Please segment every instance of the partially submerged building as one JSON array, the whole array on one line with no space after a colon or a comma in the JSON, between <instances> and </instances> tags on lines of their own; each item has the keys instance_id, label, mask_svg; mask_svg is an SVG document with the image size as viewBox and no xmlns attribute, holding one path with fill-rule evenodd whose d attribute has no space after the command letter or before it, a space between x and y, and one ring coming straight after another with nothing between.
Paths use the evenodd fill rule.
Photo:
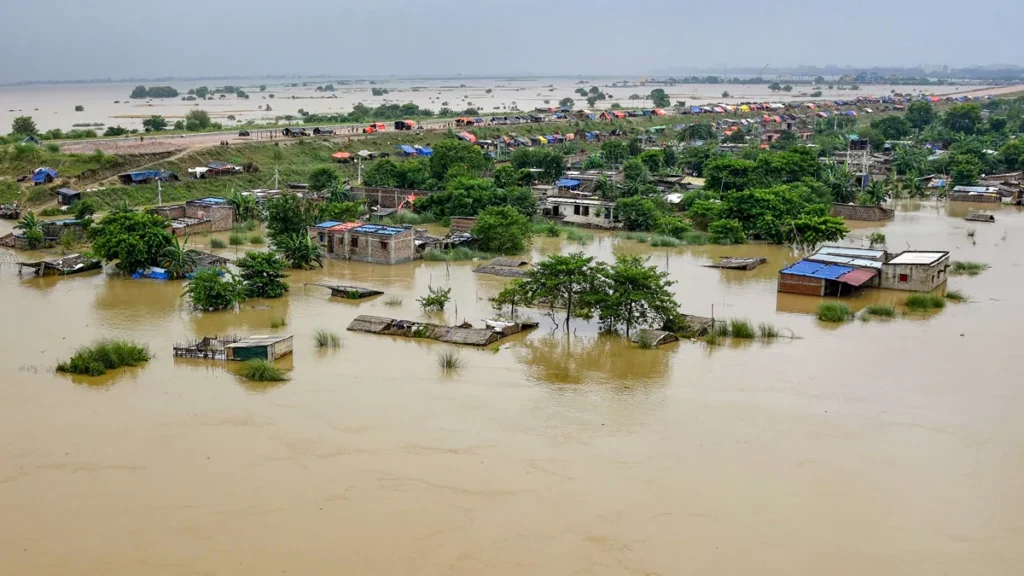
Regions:
<instances>
[{"instance_id":1,"label":"partially submerged building","mask_svg":"<svg viewBox=\"0 0 1024 576\"><path fill-rule=\"evenodd\" d=\"M894 219L894 210L877 205L833 203L831 211L831 216L853 221L885 221Z\"/></svg>"},{"instance_id":2,"label":"partially submerged building","mask_svg":"<svg viewBox=\"0 0 1024 576\"><path fill-rule=\"evenodd\" d=\"M259 359L274 361L293 352L293 335L254 335L225 346L226 360L244 361Z\"/></svg>"},{"instance_id":3,"label":"partially submerged building","mask_svg":"<svg viewBox=\"0 0 1024 576\"><path fill-rule=\"evenodd\" d=\"M583 227L610 229L618 228L622 225L615 220L614 209L616 203L602 200L587 198L576 198L558 196L547 198L543 211L545 216L565 223Z\"/></svg>"},{"instance_id":4,"label":"partially submerged building","mask_svg":"<svg viewBox=\"0 0 1024 576\"><path fill-rule=\"evenodd\" d=\"M816 253L803 259L779 272L778 292L818 296L840 296L852 294L858 289L867 287L911 291L928 292L946 283L950 261L948 252L929 252L907 251L892 257L884 250L837 247L823 247Z\"/></svg>"},{"instance_id":5,"label":"partially submerged building","mask_svg":"<svg viewBox=\"0 0 1024 576\"><path fill-rule=\"evenodd\" d=\"M924 251L905 251L887 261L882 268L880 287L887 289L923 292L928 292L944 284L948 279L948 270L950 266L950 257L949 252L939 251L928 252Z\"/></svg>"},{"instance_id":6,"label":"partially submerged building","mask_svg":"<svg viewBox=\"0 0 1024 576\"><path fill-rule=\"evenodd\" d=\"M76 274L101 268L101 262L99 259L91 258L78 254L71 254L58 259L32 262L19 262L19 273L26 268L32 270L34 275L39 276L68 275Z\"/></svg>"},{"instance_id":7,"label":"partially submerged building","mask_svg":"<svg viewBox=\"0 0 1024 576\"><path fill-rule=\"evenodd\" d=\"M998 187L992 186L955 186L948 196L950 202L998 203L1002 202Z\"/></svg>"},{"instance_id":8,"label":"partially submerged building","mask_svg":"<svg viewBox=\"0 0 1024 576\"><path fill-rule=\"evenodd\" d=\"M236 212L234 205L227 199L214 197L188 201L183 204L168 205L152 208L149 212L162 216L171 221L171 231L176 235L187 235L231 230L235 224Z\"/></svg>"},{"instance_id":9,"label":"partially submerged building","mask_svg":"<svg viewBox=\"0 0 1024 576\"><path fill-rule=\"evenodd\" d=\"M351 322L346 330L402 337L430 339L448 343L478 346L488 346L503 338L516 334L527 329L535 328L538 324L534 323L517 323L492 320L485 321L485 328L475 328L467 324L456 326L446 326L428 323L364 315L360 315Z\"/></svg>"},{"instance_id":10,"label":"partially submerged building","mask_svg":"<svg viewBox=\"0 0 1024 576\"><path fill-rule=\"evenodd\" d=\"M411 227L402 227L354 222L338 222L328 221L310 227L309 232L312 239L323 248L328 256L378 264L396 264L413 260L415 256L415 230Z\"/></svg>"}]
</instances>

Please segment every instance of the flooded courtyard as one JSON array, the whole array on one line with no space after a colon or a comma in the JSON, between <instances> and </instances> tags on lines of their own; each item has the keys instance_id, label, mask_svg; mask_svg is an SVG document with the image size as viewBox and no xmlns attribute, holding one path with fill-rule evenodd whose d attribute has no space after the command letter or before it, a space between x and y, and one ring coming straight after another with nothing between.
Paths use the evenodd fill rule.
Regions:
<instances>
[{"instance_id":1,"label":"flooded courtyard","mask_svg":"<svg viewBox=\"0 0 1024 576\"><path fill-rule=\"evenodd\" d=\"M880 226L854 223L847 245L865 246L868 233L884 231L889 250L950 250L953 259L986 262L992 267L977 277L952 277L948 284L971 298L937 313L825 326L814 317L819 298L776 293L777 272L799 257L788 248L762 245L655 248L600 234L589 244L537 237L530 260L579 250L609 261L618 250L645 254L669 272L684 313L773 323L793 338L716 346L684 341L649 351L597 332L596 324L573 321L576 336L566 339L539 311L540 329L502 341L499 350L462 348L463 369L443 376L435 358L448 344L344 331L358 314L425 320L415 300L434 284L453 288L445 322L476 322L493 315L489 301L509 280L473 273L474 263L415 262L391 267L329 260L323 270L290 273L291 293L276 301L246 301L238 312L192 313L181 298L183 283L125 279L102 271L64 278L18 277L14 254L3 253L0 288L5 313L0 350L0 573L21 575L336 574L503 575L546 574L901 575L1018 574L1024 562L1024 387L1018 374L1017 327L1024 324L1019 285L1024 279L1024 213L1014 208L909 201L897 206L896 220ZM294 334L296 352L282 362L292 380L274 384L245 383L226 363L173 359L172 344L214 334ZM156 357L146 365L97 379L54 374L54 366L80 346L106 335L146 342ZM351 303L310 284L325 281L372 287L403 298L401 307L387 307L382 297ZM705 268L714 257L767 256L768 264L748 272ZM856 311L873 302L900 303L907 293L869 290L846 302ZM343 335L339 350L315 350L312 333L324 327ZM976 210L995 210L993 224L964 222L963 215Z\"/></svg>"}]
</instances>

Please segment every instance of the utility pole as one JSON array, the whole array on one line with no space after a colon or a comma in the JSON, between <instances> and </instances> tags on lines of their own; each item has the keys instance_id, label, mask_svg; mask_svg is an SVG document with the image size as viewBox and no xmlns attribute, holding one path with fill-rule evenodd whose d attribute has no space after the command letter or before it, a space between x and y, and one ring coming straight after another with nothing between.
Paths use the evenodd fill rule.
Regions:
<instances>
[{"instance_id":1,"label":"utility pole","mask_svg":"<svg viewBox=\"0 0 1024 576\"><path fill-rule=\"evenodd\" d=\"M357 185L361 185L361 157L359 157L357 161Z\"/></svg>"},{"instance_id":2,"label":"utility pole","mask_svg":"<svg viewBox=\"0 0 1024 576\"><path fill-rule=\"evenodd\" d=\"M276 190L280 190L279 183L279 169L276 165L275 167L274 182L274 189Z\"/></svg>"},{"instance_id":3,"label":"utility pole","mask_svg":"<svg viewBox=\"0 0 1024 576\"><path fill-rule=\"evenodd\" d=\"M157 180L158 186L158 206L162 205L162 181L158 176Z\"/></svg>"}]
</instances>

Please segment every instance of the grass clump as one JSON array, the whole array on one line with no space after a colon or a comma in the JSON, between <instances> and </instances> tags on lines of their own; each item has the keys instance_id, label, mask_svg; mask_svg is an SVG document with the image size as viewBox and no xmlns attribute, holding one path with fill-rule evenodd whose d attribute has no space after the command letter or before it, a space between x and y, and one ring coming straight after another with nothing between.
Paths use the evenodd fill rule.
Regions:
<instances>
[{"instance_id":1,"label":"grass clump","mask_svg":"<svg viewBox=\"0 0 1024 576\"><path fill-rule=\"evenodd\" d=\"M918 311L924 311L944 308L946 302L943 298L933 294L919 293L908 295L903 305L908 309Z\"/></svg>"},{"instance_id":2,"label":"grass clump","mask_svg":"<svg viewBox=\"0 0 1024 576\"><path fill-rule=\"evenodd\" d=\"M564 230L564 229L555 222L551 221L545 222L534 222L532 229L533 234L542 235L553 238L561 236Z\"/></svg>"},{"instance_id":3,"label":"grass clump","mask_svg":"<svg viewBox=\"0 0 1024 576\"><path fill-rule=\"evenodd\" d=\"M148 361L151 357L148 348L126 340L102 340L91 346L78 349L74 355L66 362L59 363L56 368L57 372L95 376L100 376L111 370L127 366L132 367L138 366Z\"/></svg>"},{"instance_id":4,"label":"grass clump","mask_svg":"<svg viewBox=\"0 0 1024 576\"><path fill-rule=\"evenodd\" d=\"M566 234L566 238L571 241L577 242L581 244L588 244L594 240L594 234L575 228L570 228Z\"/></svg>"},{"instance_id":5,"label":"grass clump","mask_svg":"<svg viewBox=\"0 0 1024 576\"><path fill-rule=\"evenodd\" d=\"M655 343L653 339L649 333L645 331L641 331L637 336L637 345L642 349L655 349Z\"/></svg>"},{"instance_id":6,"label":"grass clump","mask_svg":"<svg viewBox=\"0 0 1024 576\"><path fill-rule=\"evenodd\" d=\"M222 238L210 238L210 247L214 249L220 249L228 247L226 243Z\"/></svg>"},{"instance_id":7,"label":"grass clump","mask_svg":"<svg viewBox=\"0 0 1024 576\"><path fill-rule=\"evenodd\" d=\"M452 349L441 352L437 357L437 362L443 374L444 373L450 373L459 370L464 364L460 354L457 350Z\"/></svg>"},{"instance_id":8,"label":"grass clump","mask_svg":"<svg viewBox=\"0 0 1024 576\"><path fill-rule=\"evenodd\" d=\"M250 220L245 222L240 223L236 223L233 227L233 231L237 233L246 233L251 232L256 229L257 225L255 221Z\"/></svg>"},{"instance_id":9,"label":"grass clump","mask_svg":"<svg viewBox=\"0 0 1024 576\"><path fill-rule=\"evenodd\" d=\"M654 235L649 240L649 245L653 247L677 247L682 246L684 242L673 237L661 235Z\"/></svg>"},{"instance_id":10,"label":"grass clump","mask_svg":"<svg viewBox=\"0 0 1024 576\"><path fill-rule=\"evenodd\" d=\"M771 340L779 337L779 330L773 324L763 322L758 325L757 331L760 339L767 340Z\"/></svg>"},{"instance_id":11,"label":"grass clump","mask_svg":"<svg viewBox=\"0 0 1024 576\"><path fill-rule=\"evenodd\" d=\"M246 244L246 236L242 233L234 232L229 235L228 243L232 246L238 246Z\"/></svg>"},{"instance_id":12,"label":"grass clump","mask_svg":"<svg viewBox=\"0 0 1024 576\"><path fill-rule=\"evenodd\" d=\"M965 261L953 261L950 271L950 275L961 275L976 276L990 267L989 265L981 262Z\"/></svg>"},{"instance_id":13,"label":"grass clump","mask_svg":"<svg viewBox=\"0 0 1024 576\"><path fill-rule=\"evenodd\" d=\"M729 319L729 331L733 338L744 339L753 339L757 336L754 328L750 321L746 319Z\"/></svg>"},{"instance_id":14,"label":"grass clump","mask_svg":"<svg viewBox=\"0 0 1024 576\"><path fill-rule=\"evenodd\" d=\"M891 318L895 316L895 307L893 306L881 304L873 304L866 307L864 311L865 314L870 315L887 318Z\"/></svg>"},{"instance_id":15,"label":"grass clump","mask_svg":"<svg viewBox=\"0 0 1024 576\"><path fill-rule=\"evenodd\" d=\"M948 300L959 303L966 302L969 297L958 290L951 290L946 292L945 297Z\"/></svg>"},{"instance_id":16,"label":"grass clump","mask_svg":"<svg viewBox=\"0 0 1024 576\"><path fill-rule=\"evenodd\" d=\"M323 349L327 348L334 349L340 348L341 344L341 339L339 335L333 332L321 329L316 332L315 337L315 343L317 347Z\"/></svg>"},{"instance_id":17,"label":"grass clump","mask_svg":"<svg viewBox=\"0 0 1024 576\"><path fill-rule=\"evenodd\" d=\"M820 321L837 323L847 321L853 318L854 314L846 304L838 302L824 302L819 305L817 313L817 317Z\"/></svg>"},{"instance_id":18,"label":"grass clump","mask_svg":"<svg viewBox=\"0 0 1024 576\"><path fill-rule=\"evenodd\" d=\"M404 210L400 210L382 219L383 223L396 226L409 225L420 225L434 222L435 220L431 214L426 213L420 214Z\"/></svg>"},{"instance_id":19,"label":"grass clump","mask_svg":"<svg viewBox=\"0 0 1024 576\"><path fill-rule=\"evenodd\" d=\"M261 382L275 382L284 381L288 379L284 371L277 367L271 362L264 359L252 359L245 362L240 371L240 375L247 380Z\"/></svg>"},{"instance_id":20,"label":"grass clump","mask_svg":"<svg viewBox=\"0 0 1024 576\"><path fill-rule=\"evenodd\" d=\"M270 327L274 329L282 327L287 326L287 322L286 318L282 317L281 318L271 319L270 323Z\"/></svg>"},{"instance_id":21,"label":"grass clump","mask_svg":"<svg viewBox=\"0 0 1024 576\"><path fill-rule=\"evenodd\" d=\"M255 234L248 237L248 243L254 245L260 245L265 243L265 240L263 236L259 234Z\"/></svg>"},{"instance_id":22,"label":"grass clump","mask_svg":"<svg viewBox=\"0 0 1024 576\"><path fill-rule=\"evenodd\" d=\"M384 304L389 307L400 307L403 303L403 299L399 296L395 295L391 295L384 300Z\"/></svg>"}]
</instances>

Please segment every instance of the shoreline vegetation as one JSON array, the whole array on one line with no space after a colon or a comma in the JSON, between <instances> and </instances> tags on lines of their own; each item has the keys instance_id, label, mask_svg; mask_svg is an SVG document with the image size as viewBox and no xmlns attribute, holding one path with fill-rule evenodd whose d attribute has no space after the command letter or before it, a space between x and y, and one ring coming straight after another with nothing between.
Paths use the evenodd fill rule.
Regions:
<instances>
[{"instance_id":1,"label":"shoreline vegetation","mask_svg":"<svg viewBox=\"0 0 1024 576\"><path fill-rule=\"evenodd\" d=\"M56 368L56 372L97 377L105 374L109 371L116 370L123 367L137 367L149 361L152 357L148 348L128 340L111 339L98 341L91 345L78 349L72 357L66 362L59 362Z\"/></svg>"}]
</instances>

